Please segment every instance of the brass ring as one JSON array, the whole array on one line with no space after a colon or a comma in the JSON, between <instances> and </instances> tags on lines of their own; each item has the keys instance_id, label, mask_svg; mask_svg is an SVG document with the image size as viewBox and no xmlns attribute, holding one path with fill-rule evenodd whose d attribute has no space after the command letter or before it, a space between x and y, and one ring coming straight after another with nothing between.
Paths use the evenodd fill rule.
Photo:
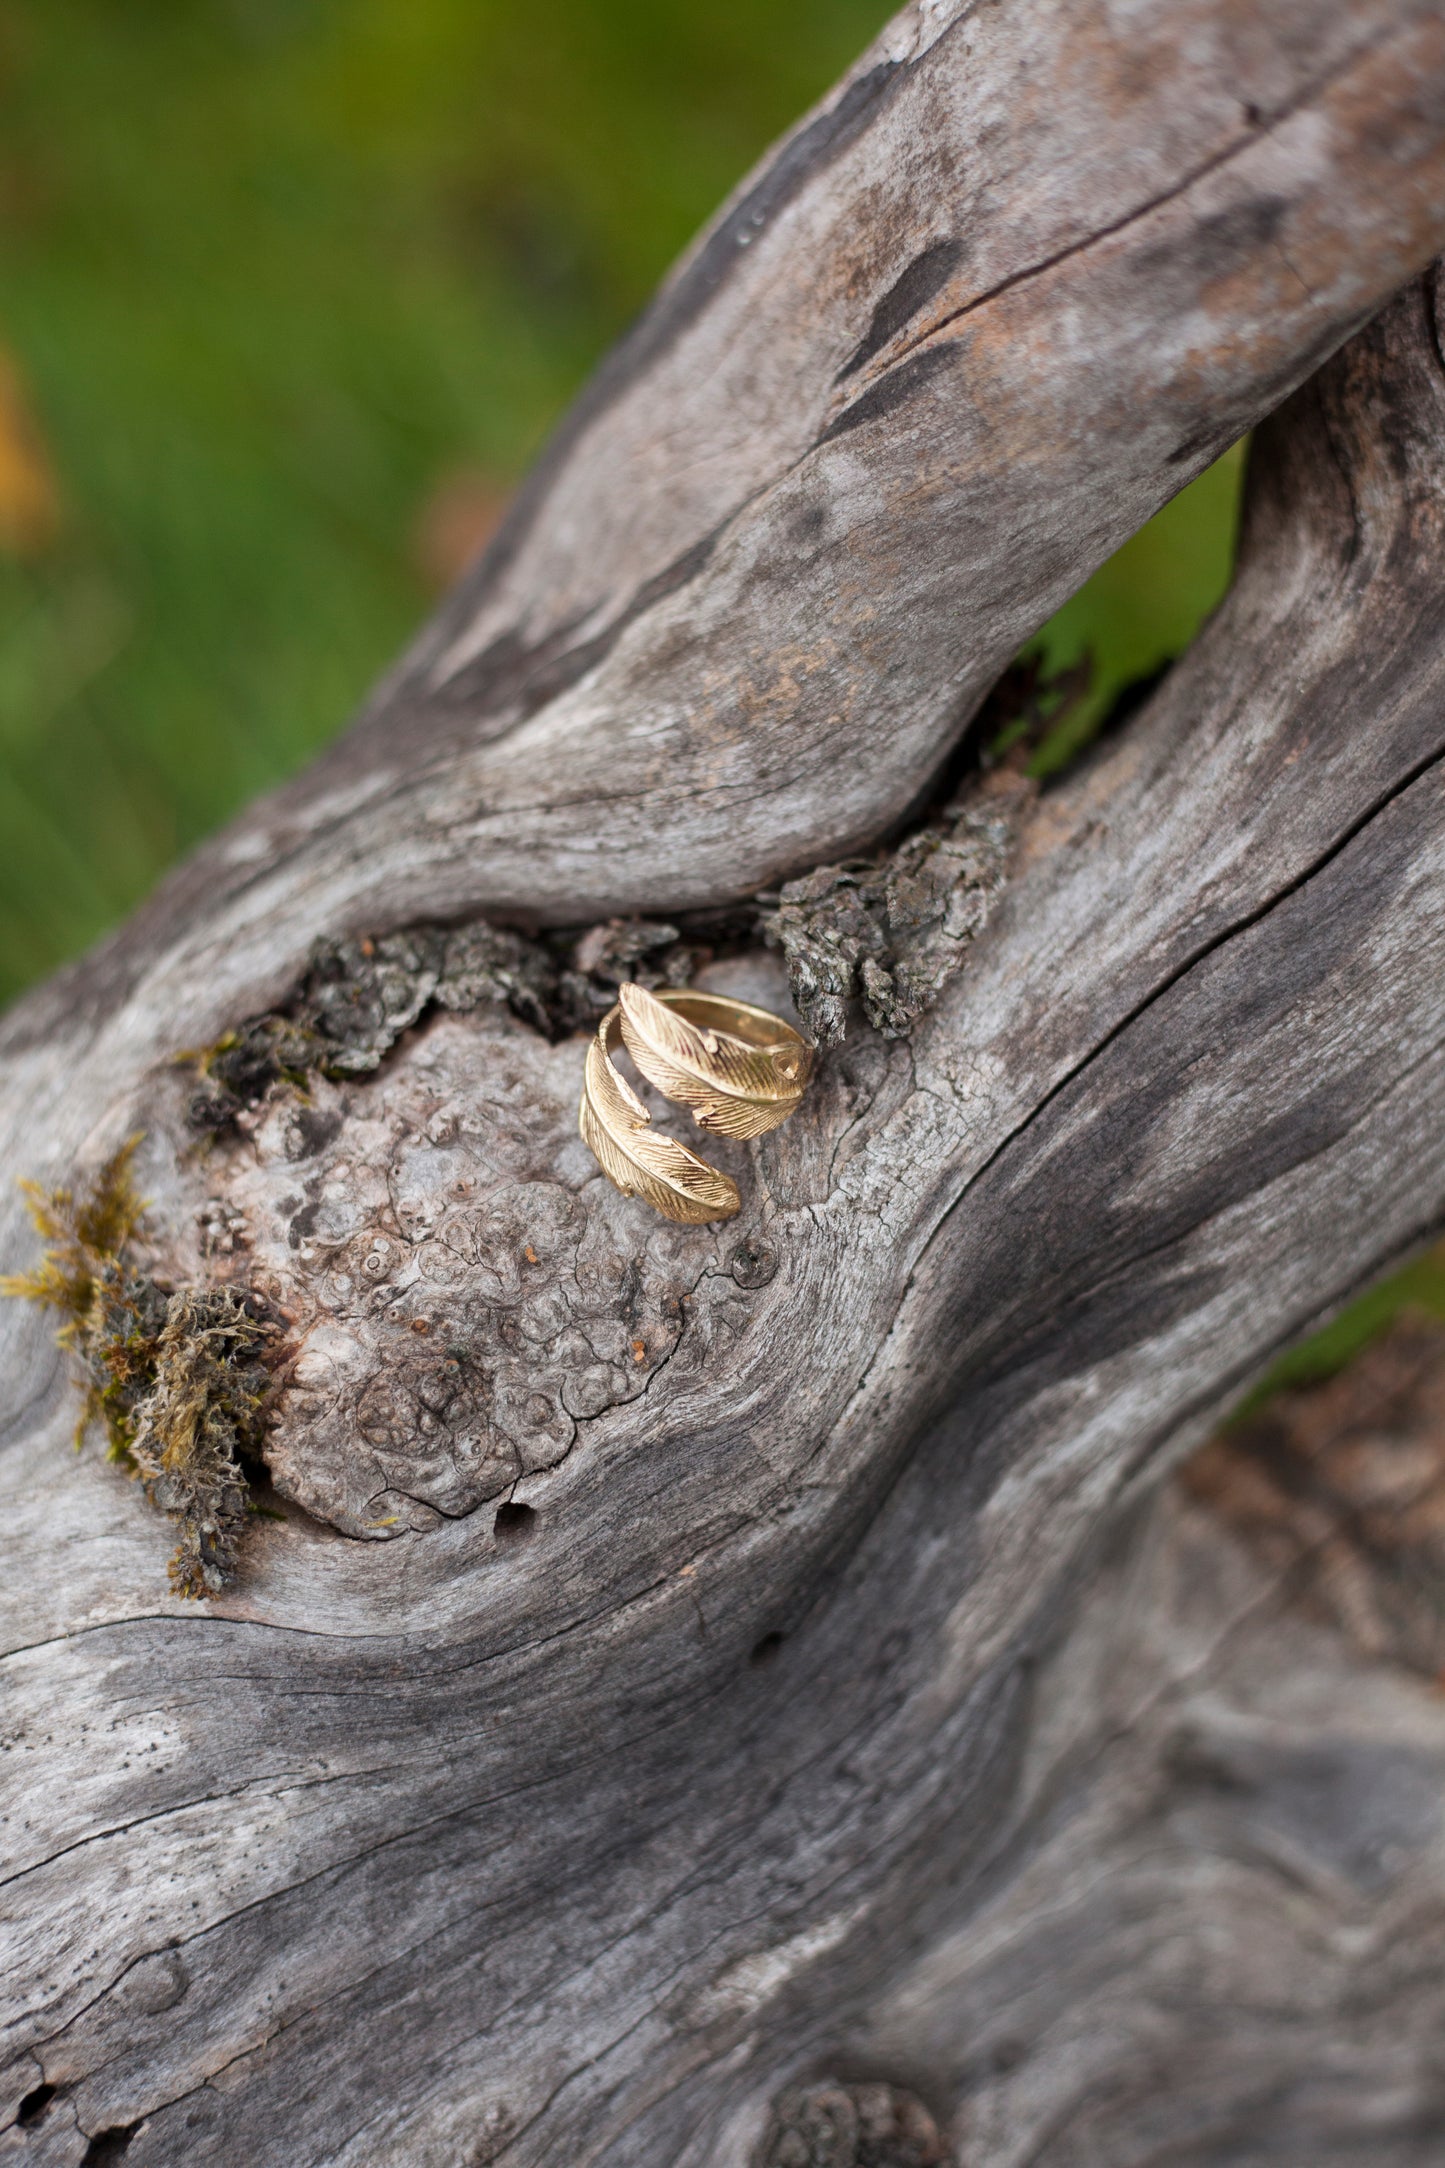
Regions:
<instances>
[{"instance_id":1,"label":"brass ring","mask_svg":"<svg viewBox=\"0 0 1445 2168\"><path fill-rule=\"evenodd\" d=\"M793 1028L770 1012L730 997L689 989L648 990L630 981L619 988L619 1001L602 1020L588 1050L579 1117L580 1134L610 1180L624 1195L638 1195L671 1220L695 1225L729 1218L740 1209L740 1195L734 1182L679 1141L654 1130L646 1106L612 1063L620 1039L642 1075L669 1099L688 1106L701 1129L740 1139L756 1137L783 1123L800 1103L811 1072L814 1050Z\"/></svg>"}]
</instances>

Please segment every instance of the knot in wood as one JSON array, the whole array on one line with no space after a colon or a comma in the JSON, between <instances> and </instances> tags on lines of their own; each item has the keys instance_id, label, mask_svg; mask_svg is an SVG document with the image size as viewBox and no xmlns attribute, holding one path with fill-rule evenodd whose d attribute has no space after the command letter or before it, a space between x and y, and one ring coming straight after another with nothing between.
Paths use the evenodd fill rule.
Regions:
<instances>
[{"instance_id":1,"label":"knot in wood","mask_svg":"<svg viewBox=\"0 0 1445 2168\"><path fill-rule=\"evenodd\" d=\"M787 2091L777 2099L756 2168L950 2168L951 2156L933 2117L913 2093L889 2083L845 2084L829 2080Z\"/></svg>"}]
</instances>

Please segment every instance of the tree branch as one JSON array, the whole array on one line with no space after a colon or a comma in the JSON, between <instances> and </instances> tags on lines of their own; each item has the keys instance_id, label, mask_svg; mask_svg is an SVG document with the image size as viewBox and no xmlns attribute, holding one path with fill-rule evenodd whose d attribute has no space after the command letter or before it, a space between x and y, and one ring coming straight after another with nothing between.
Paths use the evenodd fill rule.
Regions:
<instances>
[{"instance_id":1,"label":"tree branch","mask_svg":"<svg viewBox=\"0 0 1445 2168\"><path fill-rule=\"evenodd\" d=\"M1414 286L1260 432L1236 592L1140 719L1040 804L989 930L908 1042L850 1032L792 1124L732 1157L744 1213L726 1228L663 1228L605 1187L574 1138L582 1043L551 1045L498 1007L434 1017L367 1080L272 1092L249 1127L197 1157L170 1055L285 991L312 932L486 906L557 917L719 897L897 819L936 768L988 673L1092 561L1280 393L1443 238L1435 11L1333 8L1144 10L1136 47L1043 2L1006 11L919 10L725 214L570 432L500 553L393 681L350 749L214 847L110 951L19 1011L8 1032L6 1157L21 1171L67 1170L143 1121L151 1270L259 1289L289 1318L297 1361L268 1450L292 1517L257 1529L237 1589L198 1611L157 1595L163 1543L141 1499L66 1443L73 1414L43 1320L7 1311L10 1708L29 1760L8 1854L21 1938L5 1970L14 2099L57 2090L11 2138L19 2157L80 2160L86 2134L131 2128L127 2168L182 2160L741 2164L780 2083L879 2045L941 2115L1008 2116L1008 2159L1081 2158L942 2039L979 2028L956 1958L1045 1845L1041 1677L1114 1520L1278 1347L1438 1221L1445 1206L1441 528L1445 425L1436 286ZM527 683L472 674L455 724L437 662L522 622L528 641L593 639L729 488L738 504L704 566L647 605L527 718ZM1297 1982L1299 2024L1337 2038L1358 1970ZM1076 1711L1101 1737L1128 1715L1113 1687ZM1400 2160L1428 2157L1382 2090ZM625 490L633 543L605 547ZM777 372L750 402L746 353Z\"/></svg>"}]
</instances>

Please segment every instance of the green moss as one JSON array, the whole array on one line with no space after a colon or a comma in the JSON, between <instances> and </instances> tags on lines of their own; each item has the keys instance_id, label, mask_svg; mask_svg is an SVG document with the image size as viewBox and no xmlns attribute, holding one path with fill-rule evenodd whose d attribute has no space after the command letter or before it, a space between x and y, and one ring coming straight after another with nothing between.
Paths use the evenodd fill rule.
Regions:
<instances>
[{"instance_id":1,"label":"green moss","mask_svg":"<svg viewBox=\"0 0 1445 2168\"><path fill-rule=\"evenodd\" d=\"M106 1429L109 1456L140 1481L152 1503L176 1524L180 1538L169 1568L173 1593L194 1599L219 1590L233 1569L250 1508L248 1465L256 1465L274 1388L270 1368L279 1331L254 1301L231 1289L169 1290L128 1264L125 1252L144 1214L132 1175L134 1137L109 1160L84 1191L23 1185L46 1250L32 1271L0 1279L0 1294L37 1302L61 1314L57 1338L76 1358L83 1395L76 1446L95 1423Z\"/></svg>"},{"instance_id":2,"label":"green moss","mask_svg":"<svg viewBox=\"0 0 1445 2168\"><path fill-rule=\"evenodd\" d=\"M1042 779L1059 773L1088 746L1107 722L1119 719L1118 702L1147 687L1190 646L1204 621L1223 599L1232 576L1246 457L1244 441L1233 447L1159 511L1088 579L1029 643L1027 653L1051 673L1069 670L1089 655L1095 664L1085 694L1061 713L1034 756L1030 771Z\"/></svg>"},{"instance_id":3,"label":"green moss","mask_svg":"<svg viewBox=\"0 0 1445 2168\"><path fill-rule=\"evenodd\" d=\"M155 1308L120 1270L119 1258L145 1210L131 1174L138 1137L130 1139L105 1163L92 1185L79 1195L67 1187L47 1191L34 1182L21 1181L35 1226L46 1244L40 1263L27 1273L0 1278L0 1295L31 1300L61 1313L58 1341L77 1354L86 1375L86 1397L76 1443L94 1420L105 1421L112 1458L128 1461L132 1397L145 1373L148 1346L160 1322Z\"/></svg>"},{"instance_id":4,"label":"green moss","mask_svg":"<svg viewBox=\"0 0 1445 2168\"><path fill-rule=\"evenodd\" d=\"M183 1290L170 1296L163 1327L154 1344L152 1381L138 1409L128 1449L151 1501L177 1523L180 1539L169 1566L172 1590L179 1595L195 1598L219 1589L232 1572L251 1506L247 1463L256 1461L274 1386L265 1359L276 1330L230 1290Z\"/></svg>"}]
</instances>

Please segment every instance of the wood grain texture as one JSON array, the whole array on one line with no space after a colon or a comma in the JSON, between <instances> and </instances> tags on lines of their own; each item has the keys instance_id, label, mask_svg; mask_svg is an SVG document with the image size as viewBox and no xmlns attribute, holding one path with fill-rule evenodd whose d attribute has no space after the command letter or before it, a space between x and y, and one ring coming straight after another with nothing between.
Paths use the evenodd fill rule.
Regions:
<instances>
[{"instance_id":1,"label":"wood grain texture","mask_svg":"<svg viewBox=\"0 0 1445 2168\"><path fill-rule=\"evenodd\" d=\"M953 2114L958 2160L1003 2168L1041 2161L1070 2168L1347 2163L1419 2168L1437 2153L1445 2099L1436 2050L1445 1997L1438 1947L1445 1916L1445 1726L1438 1689L1389 1664L1370 1661L1301 1612L1291 1576L1264 1567L1171 1488L1118 1531L1094 1564L1088 1595L1029 1676L1027 1742L969 1898L936 1914L926 1946L871 1999L848 2043L854 2068L916 2069Z\"/></svg>"},{"instance_id":2,"label":"wood grain texture","mask_svg":"<svg viewBox=\"0 0 1445 2168\"><path fill-rule=\"evenodd\" d=\"M744 2168L777 2087L811 2071L886 2065L952 2124L970 2162L1317 2159L1426 2164L1438 2120L1439 1710L1415 1681L1377 1690L1322 1628L1268 1628L1269 1579L1183 1505L1145 1514L1141 1495L1272 1353L1445 1215L1445 383L1436 283L1413 286L1260 431L1236 592L1142 716L1030 816L1019 865L967 967L906 1042L859 1033L821 1058L806 1117L731 1153L744 1200L735 1223L658 1230L587 1165L574 1129L584 1041L551 1047L499 1009L437 1018L304 1112L280 1090L253 1125L198 1156L169 1054L281 989L318 924L507 900L506 852L478 840L473 762L532 762L531 903L565 917L584 824L620 854L576 910L683 893L587 760L648 726L669 774L693 757L667 724L667 669L701 701L711 634L738 605L721 544L692 588L648 607L566 693L487 742L483 697L446 729L413 689L524 563L535 629L570 610L561 511L596 448L586 410L500 557L393 685L341 765L234 832L113 949L21 1010L10 1027L4 1155L18 1172L70 1166L143 1118L155 1264L264 1281L293 1315L299 1363L273 1448L287 1520L259 1526L234 1593L188 1608L161 1596L165 1533L112 1469L69 1453L69 1392L44 1319L6 1308L5 1810L4 2159L78 2164L95 2133L128 2131L127 2168L186 2162ZM827 260L803 209L861 218L848 176L870 141L898 187L960 134L955 99L995 100L950 212L979 238L936 289L973 358L925 428L885 399L815 456L857 460L872 616L847 635L860 729L819 759L800 695L779 738L758 709L718 800L697 792L692 898L841 835L838 774L852 774L881 828L937 760L968 701L947 641L992 658L1162 493L1188 406L1208 456L1436 244L1434 10L1203 8L1122 12L921 8L790 150L740 273L747 191L597 395L599 417L758 277L785 227L806 268ZM1201 234L1254 156L1273 158L1290 260L1313 230L1309 300L1279 272L1279 235L1209 259ZM1091 171L1139 191L1100 227L1084 181L1061 188L1086 34L1094 134L1108 56L1142 84ZM900 247L826 334L851 386L907 344ZM976 402L1030 400L1057 425L987 487ZM920 734L888 687L913 669L950 693ZM964 500L994 507L971 562L944 549ZM905 531L864 515L886 472L917 514ZM1023 56L1058 129L1015 129ZM924 589L961 621L915 658ZM673 548L664 450L643 518ZM1362 1690L1321 1745L1320 1706L1357 1677ZM1208 295L1208 367L1179 344ZM787 612L753 627L790 671ZM1095 374L1077 358L1105 320L1118 334ZM783 371L810 385L811 318ZM1236 147L1241 80L1261 101ZM1388 1770L1376 1834L1361 1803ZM1051 266L1007 272L1013 241Z\"/></svg>"}]
</instances>

